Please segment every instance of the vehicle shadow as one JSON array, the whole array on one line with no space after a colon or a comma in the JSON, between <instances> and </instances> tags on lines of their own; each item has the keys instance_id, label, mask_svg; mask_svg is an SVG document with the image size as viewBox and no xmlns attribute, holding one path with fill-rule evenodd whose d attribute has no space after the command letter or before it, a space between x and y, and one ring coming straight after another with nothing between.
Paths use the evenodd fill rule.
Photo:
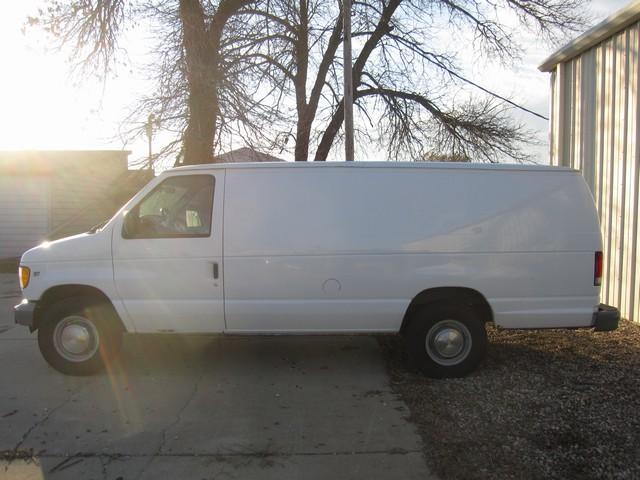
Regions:
<instances>
[{"instance_id":1,"label":"vehicle shadow","mask_svg":"<svg viewBox=\"0 0 640 480\"><path fill-rule=\"evenodd\" d=\"M351 363L355 356L364 355L363 363L379 361L375 348L375 342L371 337L356 336L221 336L179 335L125 335L121 354L116 360L116 367L132 374L181 374L196 369L213 372L225 365L240 369L245 368L260 368L270 372L275 372L284 367L291 369L301 367L315 369L331 364L333 370L349 370L355 368Z\"/></svg>"}]
</instances>

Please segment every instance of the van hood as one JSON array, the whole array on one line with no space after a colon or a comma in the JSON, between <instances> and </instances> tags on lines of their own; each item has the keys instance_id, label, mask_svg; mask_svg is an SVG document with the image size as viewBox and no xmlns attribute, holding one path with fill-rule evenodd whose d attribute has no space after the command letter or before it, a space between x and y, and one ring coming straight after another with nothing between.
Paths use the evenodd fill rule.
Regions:
<instances>
[{"instance_id":1,"label":"van hood","mask_svg":"<svg viewBox=\"0 0 640 480\"><path fill-rule=\"evenodd\" d=\"M41 263L73 261L111 259L111 232L103 230L95 233L85 233L72 236L49 242L45 242L27 251L22 255L21 264L28 265L31 263Z\"/></svg>"}]
</instances>

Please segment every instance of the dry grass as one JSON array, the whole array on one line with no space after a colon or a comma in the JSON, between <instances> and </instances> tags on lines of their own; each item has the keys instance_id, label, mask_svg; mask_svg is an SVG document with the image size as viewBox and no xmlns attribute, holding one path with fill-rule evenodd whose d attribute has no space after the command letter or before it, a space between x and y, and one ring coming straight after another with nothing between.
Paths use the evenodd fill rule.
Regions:
<instances>
[{"instance_id":1,"label":"dry grass","mask_svg":"<svg viewBox=\"0 0 640 480\"><path fill-rule=\"evenodd\" d=\"M640 479L640 325L623 321L616 332L596 333L589 330L504 331L489 327L490 345L486 362L471 376L461 379L433 380L407 370L401 340L392 337L380 339L387 359L393 387L409 406L411 420L418 426L424 441L425 455L432 469L443 479L594 479L609 478Z\"/></svg>"}]
</instances>

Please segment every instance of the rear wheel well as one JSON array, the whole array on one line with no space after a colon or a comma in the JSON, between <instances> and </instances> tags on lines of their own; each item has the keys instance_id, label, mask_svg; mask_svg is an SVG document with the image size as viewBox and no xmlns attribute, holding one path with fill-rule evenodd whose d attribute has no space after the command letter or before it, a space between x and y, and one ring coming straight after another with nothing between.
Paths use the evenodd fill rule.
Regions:
<instances>
[{"instance_id":1,"label":"rear wheel well","mask_svg":"<svg viewBox=\"0 0 640 480\"><path fill-rule=\"evenodd\" d=\"M485 323L493 321L493 313L491 308L485 297L480 293L473 289L462 287L439 287L425 290L416 295L409 305L404 315L400 331L401 334L405 334L408 325L411 319L420 308L431 303L446 301L462 303L471 307Z\"/></svg>"},{"instance_id":2,"label":"rear wheel well","mask_svg":"<svg viewBox=\"0 0 640 480\"><path fill-rule=\"evenodd\" d=\"M68 284L70 285L61 285L52 287L45 291L37 303L36 309L34 313L34 330L38 329L40 322L49 306L63 299L73 297L84 297L94 299L104 303L110 306L113 312L115 320L123 332L126 332L126 329L108 296L97 288L86 285Z\"/></svg>"}]
</instances>

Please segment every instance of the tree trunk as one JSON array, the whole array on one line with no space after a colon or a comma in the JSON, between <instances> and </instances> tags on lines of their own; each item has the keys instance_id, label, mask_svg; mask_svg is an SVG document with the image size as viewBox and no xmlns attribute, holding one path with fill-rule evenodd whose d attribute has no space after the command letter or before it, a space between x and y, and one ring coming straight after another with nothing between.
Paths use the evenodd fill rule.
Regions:
<instances>
[{"instance_id":1,"label":"tree trunk","mask_svg":"<svg viewBox=\"0 0 640 480\"><path fill-rule=\"evenodd\" d=\"M186 76L189 87L188 100L188 120L183 142L183 157L180 162L184 165L190 165L204 163L211 163L213 159L213 144L217 110L215 99L215 83L211 77L211 52L208 44L206 23L203 9L199 0L179 0L180 14L183 27L183 44L186 68Z\"/></svg>"},{"instance_id":2,"label":"tree trunk","mask_svg":"<svg viewBox=\"0 0 640 480\"><path fill-rule=\"evenodd\" d=\"M296 141L294 155L295 161L308 161L310 144L311 124L307 119L306 108L301 117L299 114L297 125Z\"/></svg>"},{"instance_id":3,"label":"tree trunk","mask_svg":"<svg viewBox=\"0 0 640 480\"><path fill-rule=\"evenodd\" d=\"M189 113L188 124L184 135L183 144L183 152L182 165L189 165L209 163L214 163L213 151L218 111L217 94L210 88L197 88L193 84L189 92L188 103Z\"/></svg>"},{"instance_id":4,"label":"tree trunk","mask_svg":"<svg viewBox=\"0 0 640 480\"><path fill-rule=\"evenodd\" d=\"M213 155L219 110L218 92L219 84L220 43L225 24L233 14L249 3L249 0L221 0L215 13L208 24L202 4L199 0L180 0L179 7L183 30L183 45L185 56L187 82L189 86L188 105L189 113L188 122L183 141L183 152L182 165L190 165L215 162Z\"/></svg>"},{"instance_id":5,"label":"tree trunk","mask_svg":"<svg viewBox=\"0 0 640 480\"><path fill-rule=\"evenodd\" d=\"M315 155L314 161L326 161L334 140L340 129L344 119L344 101L341 101L323 134Z\"/></svg>"},{"instance_id":6,"label":"tree trunk","mask_svg":"<svg viewBox=\"0 0 640 480\"><path fill-rule=\"evenodd\" d=\"M308 109L306 88L307 84L309 55L308 40L308 9L307 0L300 0L299 7L299 24L297 30L297 37L295 47L295 54L296 70L294 78L294 85L296 97L297 120L296 141L294 155L295 161L307 161L308 157L311 123L308 119L309 114Z\"/></svg>"}]
</instances>

